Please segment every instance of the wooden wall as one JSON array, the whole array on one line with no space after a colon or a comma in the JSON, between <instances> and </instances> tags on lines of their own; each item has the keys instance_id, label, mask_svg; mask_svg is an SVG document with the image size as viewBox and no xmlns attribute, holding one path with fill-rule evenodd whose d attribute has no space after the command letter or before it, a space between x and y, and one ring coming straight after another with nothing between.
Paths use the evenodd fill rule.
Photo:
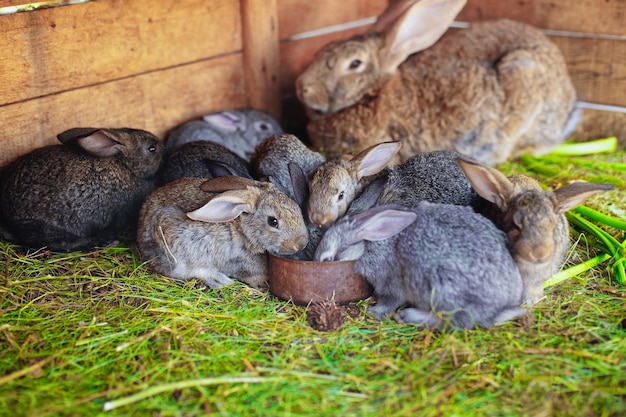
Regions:
<instances>
[{"instance_id":1,"label":"wooden wall","mask_svg":"<svg viewBox=\"0 0 626 417\"><path fill-rule=\"evenodd\" d=\"M55 142L56 133L75 126L124 126L147 129L161 137L174 125L208 112L224 108L253 107L270 112L285 124L302 123L300 119L289 120L297 104L293 98L293 83L297 75L310 61L312 54L325 43L364 31L371 18L386 8L387 0L173 0L99 0L85 3L0 16L0 75L0 165L31 149ZM527 22L546 30L563 51L580 98L587 102L615 106L615 111L587 110L579 134L582 139L616 135L626 142L626 39L626 0L469 0L458 21L473 21L501 17L508 17ZM20 0L0 0L0 7L25 3Z\"/></svg>"}]
</instances>

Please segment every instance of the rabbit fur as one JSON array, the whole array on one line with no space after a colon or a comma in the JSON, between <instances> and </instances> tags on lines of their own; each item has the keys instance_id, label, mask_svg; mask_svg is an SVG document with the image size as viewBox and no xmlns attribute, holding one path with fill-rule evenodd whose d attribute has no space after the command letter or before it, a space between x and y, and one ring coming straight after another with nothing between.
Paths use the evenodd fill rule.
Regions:
<instances>
[{"instance_id":1,"label":"rabbit fur","mask_svg":"<svg viewBox=\"0 0 626 417\"><path fill-rule=\"evenodd\" d=\"M384 142L366 148L354 156L330 160L317 168L309 181L309 192L307 216L310 222L322 228L328 227L340 217L344 215L350 205L366 186L377 178L377 175L385 175L384 170L400 149L401 142Z\"/></svg>"},{"instance_id":2,"label":"rabbit fur","mask_svg":"<svg viewBox=\"0 0 626 417\"><path fill-rule=\"evenodd\" d=\"M421 201L428 201L434 203L443 203L459 205L466 205L477 207L481 205L483 201L478 195L457 163L457 159L462 156L457 152L449 150L421 153L390 169L382 192L376 201L376 205L391 204L398 204L408 207L414 207Z\"/></svg>"},{"instance_id":3,"label":"rabbit fur","mask_svg":"<svg viewBox=\"0 0 626 417\"><path fill-rule=\"evenodd\" d=\"M182 145L165 153L163 168L160 177L161 185L183 177L198 177L210 179L218 176L229 175L235 175L252 179L249 170L248 162L227 148L217 143L210 141L194 141Z\"/></svg>"},{"instance_id":4,"label":"rabbit fur","mask_svg":"<svg viewBox=\"0 0 626 417\"><path fill-rule=\"evenodd\" d=\"M155 272L179 280L199 279L212 288L231 284L234 278L256 288L265 288L267 280L267 263L266 252L281 256L296 253L305 247L308 240L307 231L300 209L294 201L289 198L272 184L234 176L222 176L215 179L183 178L170 183L152 192L141 209L137 237L137 248L140 256Z\"/></svg>"},{"instance_id":5,"label":"rabbit fur","mask_svg":"<svg viewBox=\"0 0 626 417\"><path fill-rule=\"evenodd\" d=\"M257 146L251 160L251 164L257 177L264 178L273 183L282 191L296 201L303 213L306 213L307 200L309 195L309 179L312 173L321 165L326 162L326 158L321 154L310 149L299 139L295 136L290 134L279 134L267 138ZM311 260L316 246L321 238L322 230L317 226L313 224L305 216L305 221L309 235L309 242L303 250L289 257L302 260Z\"/></svg>"},{"instance_id":6,"label":"rabbit fur","mask_svg":"<svg viewBox=\"0 0 626 417\"><path fill-rule=\"evenodd\" d=\"M553 191L543 189L537 181L525 175L514 175L507 178L498 169L459 158L458 162L474 188L489 204L485 205L482 212L507 234L511 253L518 267L524 282L524 303L530 305L539 301L544 296L544 283L561 267L570 244L569 226L564 212L573 209L594 194L614 188L612 184L599 184L584 182L574 182L563 186Z\"/></svg>"},{"instance_id":7,"label":"rabbit fur","mask_svg":"<svg viewBox=\"0 0 626 417\"><path fill-rule=\"evenodd\" d=\"M271 135L284 132L282 128L278 122L267 113L253 109L241 109L237 110L224 110L204 115L201 120L193 120L182 124L171 130L167 136L166 147L170 150L189 142L208 140L221 144L232 151L245 160L249 161L254 149L262 140Z\"/></svg>"},{"instance_id":8,"label":"rabbit fur","mask_svg":"<svg viewBox=\"0 0 626 417\"><path fill-rule=\"evenodd\" d=\"M0 185L0 222L6 239L31 248L46 247L54 251L88 250L96 246L109 245L121 234L128 233L134 236L139 211L142 203L155 186L155 176L160 166L164 147L155 136L147 131L135 129L75 128L56 135L62 145L53 145L37 149L15 160L3 169Z\"/></svg>"},{"instance_id":9,"label":"rabbit fur","mask_svg":"<svg viewBox=\"0 0 626 417\"><path fill-rule=\"evenodd\" d=\"M297 136L290 134L279 134L270 136L261 142L255 149L250 161L253 173L258 178L263 178L273 183L282 191L292 198L296 199L294 192L292 177L289 167L289 163L295 163L302 169L307 178L321 165L326 162L326 158L320 153L309 149Z\"/></svg>"},{"instance_id":10,"label":"rabbit fur","mask_svg":"<svg viewBox=\"0 0 626 417\"><path fill-rule=\"evenodd\" d=\"M575 108L576 96L562 53L540 30L519 22L504 20L472 23L468 29L454 31L439 39L465 4L465 0L400 0L392 3L367 33L329 44L316 53L312 62L296 79L296 94L306 108L309 121L307 128L312 145L325 151L329 157L363 148L382 141L397 140L405 142L398 156L401 162L420 152L444 149L453 149L490 166L511 159L525 152L541 153L560 143L581 113Z\"/></svg>"},{"instance_id":11,"label":"rabbit fur","mask_svg":"<svg viewBox=\"0 0 626 417\"><path fill-rule=\"evenodd\" d=\"M507 248L506 236L489 220L466 206L422 202L412 209L394 205L377 206L360 213L343 217L326 231L315 253L315 260L330 261L357 259L354 269L372 285L378 303L367 311L380 320L405 304L409 307L396 313L397 321L414 323L431 328L441 328L448 319L454 328L490 327L495 324L513 319L526 313L521 304L523 286L520 274Z\"/></svg>"}]
</instances>

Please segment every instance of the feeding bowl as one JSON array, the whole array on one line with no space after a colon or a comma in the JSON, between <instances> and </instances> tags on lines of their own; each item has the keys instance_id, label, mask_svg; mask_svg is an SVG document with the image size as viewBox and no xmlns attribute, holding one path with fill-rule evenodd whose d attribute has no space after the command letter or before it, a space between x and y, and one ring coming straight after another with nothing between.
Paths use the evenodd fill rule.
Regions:
<instances>
[{"instance_id":1,"label":"feeding bowl","mask_svg":"<svg viewBox=\"0 0 626 417\"><path fill-rule=\"evenodd\" d=\"M339 304L343 304L364 299L371 295L372 291L371 287L364 278L357 274L354 270L355 261L322 262L314 261L305 261L279 257L269 254L269 288L272 293L282 299L291 301L298 305L307 305L311 303L318 303L332 300Z\"/></svg>"}]
</instances>

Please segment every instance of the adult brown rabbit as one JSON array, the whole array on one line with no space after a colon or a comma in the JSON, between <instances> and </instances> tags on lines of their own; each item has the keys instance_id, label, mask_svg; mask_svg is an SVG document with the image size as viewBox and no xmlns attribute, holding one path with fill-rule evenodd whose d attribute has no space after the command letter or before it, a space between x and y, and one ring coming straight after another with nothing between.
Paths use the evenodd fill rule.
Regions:
<instances>
[{"instance_id":1,"label":"adult brown rabbit","mask_svg":"<svg viewBox=\"0 0 626 417\"><path fill-rule=\"evenodd\" d=\"M161 274L179 280L200 279L212 288L231 284L235 278L254 287L265 287L267 279L267 264L266 251L278 255L291 255L301 250L307 245L308 235L299 205L272 184L235 176L223 176L208 180L199 178L183 178L167 184L153 192L148 198L141 209L137 237L137 245L140 256L152 269Z\"/></svg>"},{"instance_id":2,"label":"adult brown rabbit","mask_svg":"<svg viewBox=\"0 0 626 417\"><path fill-rule=\"evenodd\" d=\"M163 148L157 137L147 131L134 129L73 128L56 136L63 145L53 145L35 150L17 159L3 169L0 184L0 224L0 236L25 246L35 248L47 247L55 251L87 250L95 246L111 244L122 232L134 235L139 211L142 204L154 187L156 174L161 164Z\"/></svg>"},{"instance_id":3,"label":"adult brown rabbit","mask_svg":"<svg viewBox=\"0 0 626 417\"><path fill-rule=\"evenodd\" d=\"M312 145L327 152L328 156L352 152L382 141L401 140L405 143L397 156L403 161L420 152L451 148L480 162L492 165L515 157L524 152L543 153L562 141L577 122L579 111L575 110L576 95L561 52L542 32L528 25L509 20L501 20L470 24L469 29L455 31L439 39L465 4L465 0L394 1L367 33L327 45L316 54L311 64L296 80L296 91L309 116L308 131Z\"/></svg>"},{"instance_id":4,"label":"adult brown rabbit","mask_svg":"<svg viewBox=\"0 0 626 417\"><path fill-rule=\"evenodd\" d=\"M561 267L570 244L570 237L568 223L564 213L583 203L586 199L597 193L613 189L614 185L583 182L574 182L563 186L553 191L543 189L537 181L525 175L515 175L507 177L495 168L459 158L458 162L477 193L492 204L485 205L483 213L507 234L510 249L524 282L524 303L533 304L540 300L544 293L543 284Z\"/></svg>"}]
</instances>

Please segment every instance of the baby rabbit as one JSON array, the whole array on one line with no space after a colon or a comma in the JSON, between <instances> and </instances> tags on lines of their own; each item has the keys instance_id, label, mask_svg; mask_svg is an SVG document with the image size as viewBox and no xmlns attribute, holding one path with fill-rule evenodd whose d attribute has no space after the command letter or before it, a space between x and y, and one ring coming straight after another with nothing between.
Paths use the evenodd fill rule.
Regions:
<instances>
[{"instance_id":1,"label":"baby rabbit","mask_svg":"<svg viewBox=\"0 0 626 417\"><path fill-rule=\"evenodd\" d=\"M321 154L310 149L294 135L288 134L279 134L267 138L257 146L251 160L251 164L257 177L266 178L298 203L304 215L306 211L307 201L309 194L309 177L319 166L326 162L326 158ZM317 226L309 222L305 219L309 235L309 242L303 250L289 257L302 260L311 260L316 246L321 238L322 230Z\"/></svg>"},{"instance_id":2,"label":"baby rabbit","mask_svg":"<svg viewBox=\"0 0 626 417\"><path fill-rule=\"evenodd\" d=\"M421 202L412 210L394 205L377 206L357 214L344 216L326 231L315 253L315 260L330 261L357 259L354 269L371 284L378 303L367 311L379 320L406 304L410 307L397 312L397 320L440 329L448 319L455 328L489 327L525 314L525 310L520 307L523 285L519 272L507 248L506 236L489 220L473 211L471 207Z\"/></svg>"},{"instance_id":3,"label":"baby rabbit","mask_svg":"<svg viewBox=\"0 0 626 417\"><path fill-rule=\"evenodd\" d=\"M346 213L349 206L361 192L363 188L376 179L375 175L380 173L390 162L400 149L401 142L384 142L365 149L353 157L331 160L320 166L313 174L309 182L308 217L310 222L323 228L330 226L333 222Z\"/></svg>"},{"instance_id":4,"label":"baby rabbit","mask_svg":"<svg viewBox=\"0 0 626 417\"><path fill-rule=\"evenodd\" d=\"M197 141L184 144L166 153L164 159L163 167L161 175L161 183L164 184L185 177L200 177L209 179L219 176L228 175L232 175L244 177L252 179L248 166L248 162L230 150L223 146L211 141Z\"/></svg>"},{"instance_id":5,"label":"baby rabbit","mask_svg":"<svg viewBox=\"0 0 626 417\"><path fill-rule=\"evenodd\" d=\"M53 145L35 150L17 159L3 169L0 185L0 223L4 223L4 238L31 248L47 247L54 251L87 250L97 246L110 244L120 234L127 232L134 235L138 214L142 203L154 187L155 177L161 163L163 146L154 135L146 131L133 129L73 128L56 136L63 145Z\"/></svg>"},{"instance_id":6,"label":"baby rabbit","mask_svg":"<svg viewBox=\"0 0 626 417\"><path fill-rule=\"evenodd\" d=\"M478 195L457 163L457 159L462 156L457 152L449 150L421 153L390 169L383 189L376 201L376 205L391 204L398 204L408 207L414 207L421 201L428 201L434 203L442 203L460 205L470 205L474 207L480 205L483 201Z\"/></svg>"},{"instance_id":7,"label":"baby rabbit","mask_svg":"<svg viewBox=\"0 0 626 417\"><path fill-rule=\"evenodd\" d=\"M561 267L570 244L569 228L564 212L574 208L596 193L614 188L612 184L598 184L583 182L574 182L561 187L554 191L544 190L536 180L523 175L505 176L494 168L459 158L458 162L477 192L490 203L482 212L507 234L511 253L518 267L524 282L524 293L523 302L531 306L542 298L544 293L543 284Z\"/></svg>"},{"instance_id":8,"label":"baby rabbit","mask_svg":"<svg viewBox=\"0 0 626 417\"><path fill-rule=\"evenodd\" d=\"M179 280L200 279L211 288L231 284L235 278L253 287L262 288L266 286L267 276L267 266L266 251L278 255L286 255L296 253L305 247L308 239L307 231L300 209L295 202L282 193L272 184L234 176L223 176L209 180L198 178L182 178L155 190L148 198L141 209L137 237L137 246L141 259L149 262L149 266L158 273Z\"/></svg>"},{"instance_id":9,"label":"baby rabbit","mask_svg":"<svg viewBox=\"0 0 626 417\"><path fill-rule=\"evenodd\" d=\"M524 152L543 152L560 143L575 124L579 111L574 111L575 93L562 53L541 31L525 24L507 20L473 23L468 29L456 31L439 40L464 5L466 0L400 0L392 3L367 33L327 45L316 54L311 64L296 80L297 96L307 109L309 138L314 147L341 154L385 140L399 140L405 142L399 154L402 161L419 152L443 149L454 149L483 163L492 165L515 157Z\"/></svg>"},{"instance_id":10,"label":"baby rabbit","mask_svg":"<svg viewBox=\"0 0 626 417\"><path fill-rule=\"evenodd\" d=\"M276 185L280 190L284 192L292 198L296 199L293 186L292 177L289 168L289 163L295 163L301 168L307 178L321 165L326 162L326 158L321 154L310 149L299 139L295 136L291 134L279 134L270 136L261 142L255 149L250 161L252 169L257 178L265 178Z\"/></svg>"},{"instance_id":11,"label":"baby rabbit","mask_svg":"<svg viewBox=\"0 0 626 417\"><path fill-rule=\"evenodd\" d=\"M268 136L284 132L278 122L265 112L252 109L243 109L239 110L225 110L207 114L200 120L192 120L173 129L168 135L166 142L167 149L171 149L193 141L209 140L222 145L231 150L245 160L249 161L256 145Z\"/></svg>"}]
</instances>

